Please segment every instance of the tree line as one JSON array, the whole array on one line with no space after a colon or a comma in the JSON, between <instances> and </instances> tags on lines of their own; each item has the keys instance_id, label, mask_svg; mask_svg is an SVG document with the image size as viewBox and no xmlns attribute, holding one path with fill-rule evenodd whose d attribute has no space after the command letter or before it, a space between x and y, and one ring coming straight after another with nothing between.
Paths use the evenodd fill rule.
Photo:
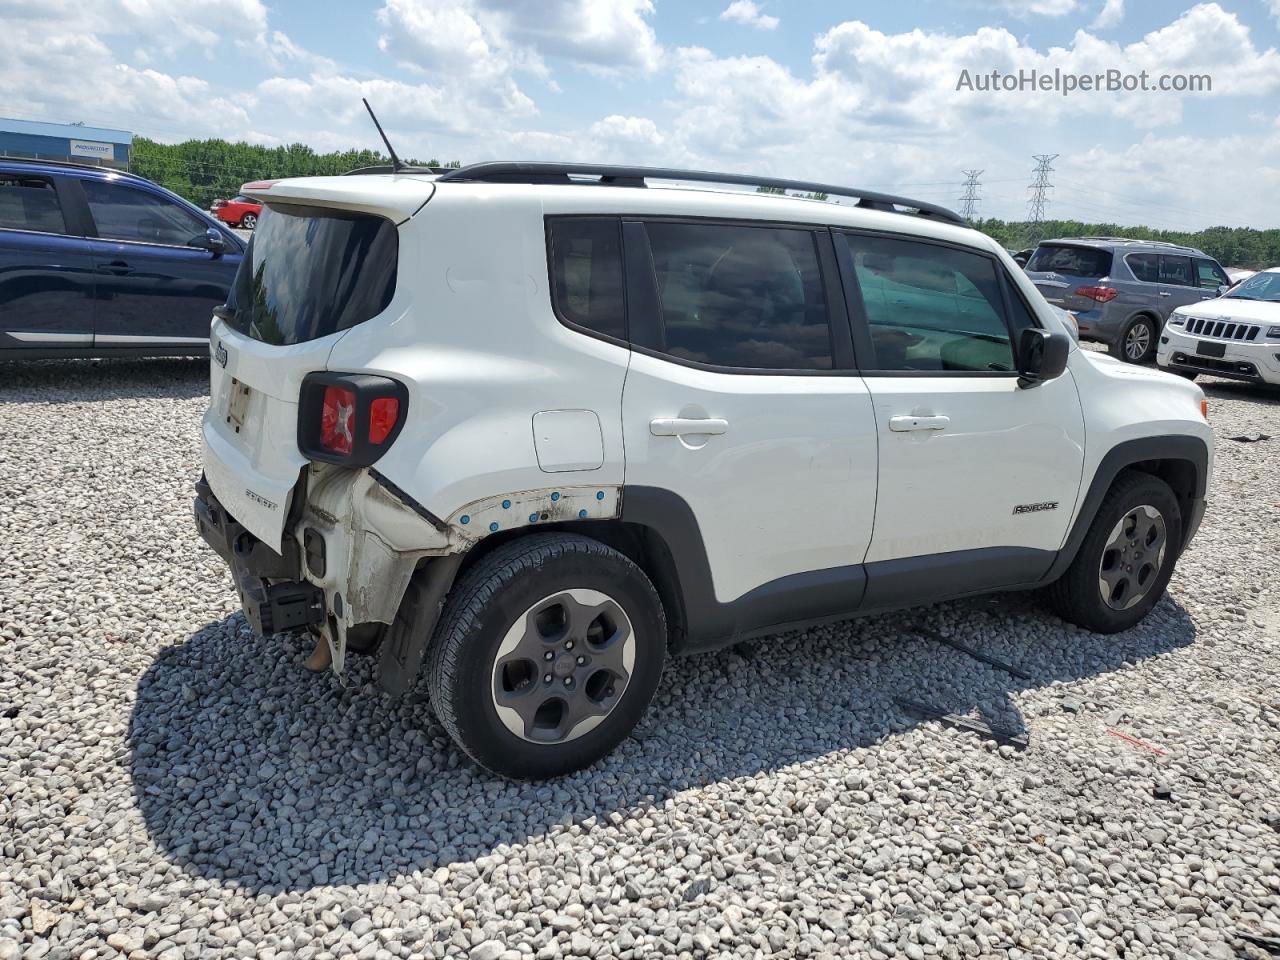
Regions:
<instances>
[{"instance_id":1,"label":"tree line","mask_svg":"<svg viewBox=\"0 0 1280 960\"><path fill-rule=\"evenodd\" d=\"M237 195L242 184L254 180L307 176L339 175L357 168L390 164L389 157L374 150L353 150L319 153L304 144L270 147L242 142L232 143L219 139L191 140L174 144L159 143L144 137L134 137L130 170L152 180L207 210L214 199L229 199ZM425 163L432 166L460 166L458 160L443 164L432 158ZM404 160L407 164L419 165L422 161Z\"/></svg>"},{"instance_id":2,"label":"tree line","mask_svg":"<svg viewBox=\"0 0 1280 960\"><path fill-rule=\"evenodd\" d=\"M161 143L139 136L133 142L131 169L207 209L214 199L235 197L243 183L253 180L300 176L338 175L356 168L390 164L389 158L376 150L352 150L320 153L301 143L275 147L216 139L192 140L174 144ZM1183 244L1199 248L1226 266L1256 269L1280 264L1280 229L1258 230L1251 228L1217 226L1196 232L1180 232L1111 223L1088 223L1071 220L1049 220L1038 226L1040 236L1047 238L1081 236L1118 236ZM1032 224L988 218L976 220L973 225L1012 250L1031 246ZM431 166L460 166L457 160L442 164L434 158L425 163ZM784 194L782 189L761 187L761 193ZM808 199L827 200L826 194L804 194ZM417 166L422 161L406 160Z\"/></svg>"}]
</instances>

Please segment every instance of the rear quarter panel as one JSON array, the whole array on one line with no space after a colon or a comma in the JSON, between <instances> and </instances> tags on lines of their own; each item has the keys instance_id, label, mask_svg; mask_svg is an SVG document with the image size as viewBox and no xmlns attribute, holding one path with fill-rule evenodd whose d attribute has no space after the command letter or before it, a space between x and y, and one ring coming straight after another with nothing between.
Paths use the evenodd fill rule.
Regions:
<instances>
[{"instance_id":1,"label":"rear quarter panel","mask_svg":"<svg viewBox=\"0 0 1280 960\"><path fill-rule=\"evenodd\" d=\"M327 364L331 370L379 373L405 382L410 395L406 425L390 450L373 467L440 518L482 499L532 490L579 485L619 486L623 481L621 397L630 351L571 330L558 321L551 306L542 204L536 195L482 185L439 190L423 210L399 228L401 257L394 310L348 331L335 346ZM600 456L590 469L543 472L534 445L534 415L540 411L594 411L600 423Z\"/></svg>"}]
</instances>

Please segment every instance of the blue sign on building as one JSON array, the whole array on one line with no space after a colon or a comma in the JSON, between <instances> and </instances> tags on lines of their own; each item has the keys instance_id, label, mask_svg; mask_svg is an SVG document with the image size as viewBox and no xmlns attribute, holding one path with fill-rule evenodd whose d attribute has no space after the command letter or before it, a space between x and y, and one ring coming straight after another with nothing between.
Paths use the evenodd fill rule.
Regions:
<instances>
[{"instance_id":1,"label":"blue sign on building","mask_svg":"<svg viewBox=\"0 0 1280 960\"><path fill-rule=\"evenodd\" d=\"M67 124L60 124L0 118L0 156L6 156L61 160L96 164L128 169L133 135L126 131Z\"/></svg>"}]
</instances>

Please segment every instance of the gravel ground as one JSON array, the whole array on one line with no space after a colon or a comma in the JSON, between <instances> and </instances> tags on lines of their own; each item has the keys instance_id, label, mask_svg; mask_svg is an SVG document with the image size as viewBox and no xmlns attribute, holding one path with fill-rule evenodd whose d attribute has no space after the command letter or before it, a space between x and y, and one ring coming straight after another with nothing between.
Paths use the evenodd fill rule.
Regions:
<instances>
[{"instance_id":1,"label":"gravel ground","mask_svg":"<svg viewBox=\"0 0 1280 960\"><path fill-rule=\"evenodd\" d=\"M1165 598L1142 627L1119 637L1091 636L1040 612L1027 595L987 598L815 629L671 664L644 729L595 769L550 783L511 784L476 771L452 749L419 692L396 702L375 691L369 662L358 662L348 686L302 671L300 641L250 637L223 566L194 534L189 507L207 370L199 361L0 364L0 900L0 957L466 957L488 960L557 956L1186 957L1264 956L1232 938L1240 929L1280 936L1280 612L1275 581L1280 534L1280 408L1277 395L1220 383L1208 388L1220 443L1211 513ZM1007 732L1006 744L918 717L895 704L896 696L971 715ZM933 630L1019 667L1024 680L929 638ZM1277 439L1245 445L1223 438L1261 432Z\"/></svg>"}]
</instances>

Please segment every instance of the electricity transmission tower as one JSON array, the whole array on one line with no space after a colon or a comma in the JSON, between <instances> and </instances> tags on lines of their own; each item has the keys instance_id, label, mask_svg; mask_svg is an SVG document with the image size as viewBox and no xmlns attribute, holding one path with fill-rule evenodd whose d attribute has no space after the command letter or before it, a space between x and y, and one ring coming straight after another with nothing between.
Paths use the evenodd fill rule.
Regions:
<instances>
[{"instance_id":1,"label":"electricity transmission tower","mask_svg":"<svg viewBox=\"0 0 1280 960\"><path fill-rule=\"evenodd\" d=\"M964 184L965 192L960 201L961 205L960 215L966 220L971 221L976 213L976 207L979 200L978 191L980 187L979 177L983 174L984 170L964 170L966 178Z\"/></svg>"},{"instance_id":2,"label":"electricity transmission tower","mask_svg":"<svg viewBox=\"0 0 1280 960\"><path fill-rule=\"evenodd\" d=\"M1053 186L1049 181L1049 176L1053 171L1052 163L1060 155L1033 155L1037 163L1034 171L1035 179L1029 188L1032 192L1029 202L1028 242L1033 245L1042 240L1043 224L1047 202L1047 191Z\"/></svg>"}]
</instances>

